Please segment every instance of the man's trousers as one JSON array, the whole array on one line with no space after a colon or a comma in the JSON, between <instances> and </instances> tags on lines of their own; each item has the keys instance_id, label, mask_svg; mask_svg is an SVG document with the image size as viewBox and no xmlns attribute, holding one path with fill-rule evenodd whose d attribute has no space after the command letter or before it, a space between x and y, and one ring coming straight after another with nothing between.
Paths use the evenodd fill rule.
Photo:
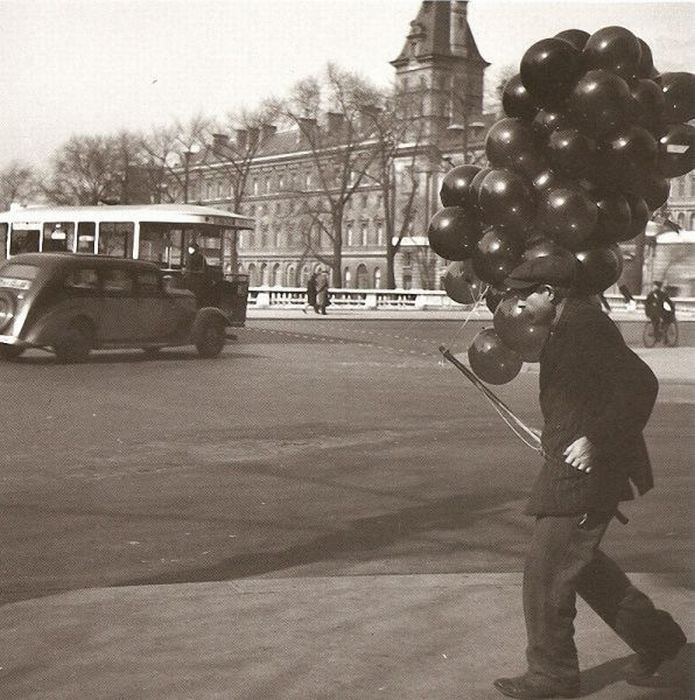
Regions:
<instances>
[{"instance_id":1,"label":"man's trousers","mask_svg":"<svg viewBox=\"0 0 695 700\"><path fill-rule=\"evenodd\" d=\"M523 601L528 640L527 655L530 677L556 682L561 687L575 687L579 680L578 658L574 640L574 626L576 594L580 595L599 616L637 653L652 653L665 658L672 655L685 641L684 633L668 613L657 609L647 596L634 587L618 565L598 548L612 515L591 516L583 528L579 526L581 516L543 516L537 518L525 565L523 584Z\"/></svg>"}]
</instances>

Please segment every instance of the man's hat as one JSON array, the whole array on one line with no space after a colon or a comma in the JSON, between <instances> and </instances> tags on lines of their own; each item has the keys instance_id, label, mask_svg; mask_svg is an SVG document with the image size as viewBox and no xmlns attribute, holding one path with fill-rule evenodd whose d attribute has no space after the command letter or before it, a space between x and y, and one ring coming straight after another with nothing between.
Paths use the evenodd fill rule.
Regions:
<instances>
[{"instance_id":1,"label":"man's hat","mask_svg":"<svg viewBox=\"0 0 695 700\"><path fill-rule=\"evenodd\" d=\"M549 255L528 260L516 267L504 281L505 286L514 289L527 289L543 284L554 286L573 288L578 287L581 281L581 263L570 253L566 255Z\"/></svg>"}]
</instances>

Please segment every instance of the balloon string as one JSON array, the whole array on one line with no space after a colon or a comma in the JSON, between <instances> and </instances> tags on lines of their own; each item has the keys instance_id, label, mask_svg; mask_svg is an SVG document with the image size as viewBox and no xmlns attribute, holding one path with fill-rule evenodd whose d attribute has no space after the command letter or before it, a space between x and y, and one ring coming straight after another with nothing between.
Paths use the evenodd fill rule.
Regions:
<instances>
[{"instance_id":1,"label":"balloon string","mask_svg":"<svg viewBox=\"0 0 695 700\"><path fill-rule=\"evenodd\" d=\"M468 312L462 324L454 332L450 338L447 347L451 347L454 341L458 339L462 334L466 326L477 311L485 296L490 286L491 285L486 285L484 289L481 292L471 308Z\"/></svg>"}]
</instances>

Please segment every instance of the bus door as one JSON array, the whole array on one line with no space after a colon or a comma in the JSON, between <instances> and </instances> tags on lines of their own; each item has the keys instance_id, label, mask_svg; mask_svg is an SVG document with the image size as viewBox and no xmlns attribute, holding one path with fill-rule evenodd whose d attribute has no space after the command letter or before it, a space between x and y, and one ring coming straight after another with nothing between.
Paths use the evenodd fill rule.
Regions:
<instances>
[{"instance_id":1,"label":"bus door","mask_svg":"<svg viewBox=\"0 0 695 700\"><path fill-rule=\"evenodd\" d=\"M10 255L15 255L23 253L38 252L40 243L41 228L39 222L13 222L10 243Z\"/></svg>"}]
</instances>

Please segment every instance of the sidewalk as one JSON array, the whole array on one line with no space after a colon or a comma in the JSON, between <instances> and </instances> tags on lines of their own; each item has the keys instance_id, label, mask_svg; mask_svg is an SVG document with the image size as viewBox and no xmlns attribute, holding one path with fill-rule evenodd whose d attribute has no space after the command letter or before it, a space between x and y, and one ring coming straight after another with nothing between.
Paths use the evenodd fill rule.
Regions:
<instances>
[{"instance_id":1,"label":"sidewalk","mask_svg":"<svg viewBox=\"0 0 695 700\"><path fill-rule=\"evenodd\" d=\"M484 700L503 697L490 685L495 677L523 671L525 638L518 574L447 574L326 578L248 579L226 582L84 590L0 607L0 695L4 698L142 698L278 700L295 699ZM660 688L634 688L620 679L620 668L630 656L627 648L580 600L576 638L581 660L583 697L617 700L652 698L675 700L693 698L690 670L695 667L695 646L688 645L659 681ZM690 639L695 633L692 613L695 593L670 576L634 575L634 581L684 624Z\"/></svg>"}]
</instances>

